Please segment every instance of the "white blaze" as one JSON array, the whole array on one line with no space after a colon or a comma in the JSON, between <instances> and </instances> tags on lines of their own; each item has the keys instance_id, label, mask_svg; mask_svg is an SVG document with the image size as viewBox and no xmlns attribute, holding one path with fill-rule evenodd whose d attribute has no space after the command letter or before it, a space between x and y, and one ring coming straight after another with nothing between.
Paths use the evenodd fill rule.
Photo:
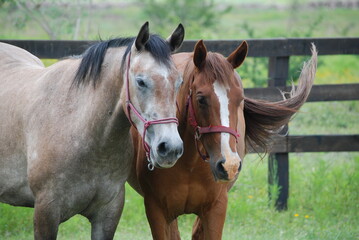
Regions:
<instances>
[{"instance_id":1,"label":"white blaze","mask_svg":"<svg viewBox=\"0 0 359 240\"><path fill-rule=\"evenodd\" d=\"M230 116L229 109L229 100L227 94L227 89L222 85L217 82L219 81L215 81L213 84L214 88L214 91L218 98L220 106L220 115L221 125L226 127L230 127L229 114ZM222 156L226 157L226 161L227 161L234 158L240 159L237 153L238 152L233 152L230 147L230 134L228 133L221 133L221 150Z\"/></svg>"}]
</instances>

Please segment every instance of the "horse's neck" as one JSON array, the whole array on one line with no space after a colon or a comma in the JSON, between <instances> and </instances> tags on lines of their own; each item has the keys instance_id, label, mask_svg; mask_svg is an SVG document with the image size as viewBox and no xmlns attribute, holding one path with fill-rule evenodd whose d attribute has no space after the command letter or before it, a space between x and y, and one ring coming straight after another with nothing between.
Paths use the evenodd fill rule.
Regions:
<instances>
[{"instance_id":1,"label":"horse's neck","mask_svg":"<svg viewBox=\"0 0 359 240\"><path fill-rule=\"evenodd\" d=\"M103 136L103 140L112 139L114 135L117 136L120 132L124 132L128 133L130 129L130 124L127 118L123 107L126 100L125 97L126 96L125 87L123 76L120 70L121 61L123 52L119 49L109 49L105 57L103 65L107 67L106 68L101 75L101 81L98 87L95 92L95 96L98 100L99 107L101 112L100 114L103 114L107 120L104 126Z\"/></svg>"},{"instance_id":2,"label":"horse's neck","mask_svg":"<svg viewBox=\"0 0 359 240\"><path fill-rule=\"evenodd\" d=\"M79 114L85 124L88 132L93 132L96 137L98 142L105 148L111 147L110 145L118 144L119 141L126 141L129 139L126 139L127 134L118 134L121 133L128 133L130 128L130 124L123 109L125 98L125 92L123 88L124 83L122 75L120 70L123 53L122 49L108 49L103 62L100 77L94 88L91 82L88 86L80 86L80 89L75 89L73 92L74 95L78 94L78 96L73 96L78 98L77 111L79 111L80 106L79 102L84 104L82 112L84 114Z\"/></svg>"},{"instance_id":3,"label":"horse's neck","mask_svg":"<svg viewBox=\"0 0 359 240\"><path fill-rule=\"evenodd\" d=\"M184 144L184 157L181 159L185 160L180 162L187 165L189 164L192 165L198 164L196 163L201 160L195 145L194 133L194 129L190 124L188 118L188 109L187 102L189 95L189 82L184 78L185 83L183 85L180 90L177 99L178 107L179 115L178 113L179 125L179 131L180 135L183 140Z\"/></svg>"},{"instance_id":4,"label":"horse's neck","mask_svg":"<svg viewBox=\"0 0 359 240\"><path fill-rule=\"evenodd\" d=\"M178 116L179 122L180 127L184 125L187 130L187 110L186 106L187 100L189 96L190 90L190 84L191 79L187 71L190 71L188 65L192 59L192 53L179 53L173 55L173 60L175 64L178 71L182 73L183 79L183 83L180 89L179 90L177 97L177 101L179 114Z\"/></svg>"}]
</instances>

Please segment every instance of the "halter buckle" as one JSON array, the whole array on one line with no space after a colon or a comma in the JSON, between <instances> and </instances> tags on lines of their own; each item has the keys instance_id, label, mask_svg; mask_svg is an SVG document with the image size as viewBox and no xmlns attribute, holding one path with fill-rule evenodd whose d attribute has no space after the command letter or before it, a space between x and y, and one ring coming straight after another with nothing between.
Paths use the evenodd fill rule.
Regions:
<instances>
[{"instance_id":1,"label":"halter buckle","mask_svg":"<svg viewBox=\"0 0 359 240\"><path fill-rule=\"evenodd\" d=\"M148 162L148 169L149 171L153 171L154 170L154 166L151 161L149 164Z\"/></svg>"},{"instance_id":2,"label":"halter buckle","mask_svg":"<svg viewBox=\"0 0 359 240\"><path fill-rule=\"evenodd\" d=\"M195 131L195 139L198 140L201 138L202 134L200 134L200 128L198 125Z\"/></svg>"}]
</instances>

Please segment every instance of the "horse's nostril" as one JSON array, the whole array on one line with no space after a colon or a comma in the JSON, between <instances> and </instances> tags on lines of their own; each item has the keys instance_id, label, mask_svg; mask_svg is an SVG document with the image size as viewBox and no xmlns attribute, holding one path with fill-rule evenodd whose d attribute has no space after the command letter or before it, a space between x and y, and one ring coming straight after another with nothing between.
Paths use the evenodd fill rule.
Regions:
<instances>
[{"instance_id":1,"label":"horse's nostril","mask_svg":"<svg viewBox=\"0 0 359 240\"><path fill-rule=\"evenodd\" d=\"M226 162L224 161L226 160L223 159L219 160L216 164L216 170L219 172L225 172L225 170L223 166L223 164Z\"/></svg>"},{"instance_id":2,"label":"horse's nostril","mask_svg":"<svg viewBox=\"0 0 359 240\"><path fill-rule=\"evenodd\" d=\"M169 145L165 142L162 142L158 145L157 150L160 156L161 155L163 157L167 155L168 149L167 145Z\"/></svg>"},{"instance_id":3,"label":"horse's nostril","mask_svg":"<svg viewBox=\"0 0 359 240\"><path fill-rule=\"evenodd\" d=\"M216 173L218 174L216 174L219 179L223 180L227 180L228 178L228 174L223 165L225 163L225 159L223 159L219 160L216 164Z\"/></svg>"},{"instance_id":4,"label":"horse's nostril","mask_svg":"<svg viewBox=\"0 0 359 240\"><path fill-rule=\"evenodd\" d=\"M242 167L242 162L240 161L239 163L238 172L240 172Z\"/></svg>"},{"instance_id":5,"label":"horse's nostril","mask_svg":"<svg viewBox=\"0 0 359 240\"><path fill-rule=\"evenodd\" d=\"M177 159L182 156L183 152L183 144L178 145L176 146L166 141L164 141L159 144L158 143L157 150L158 154L163 158L169 158L169 160L173 159Z\"/></svg>"}]
</instances>

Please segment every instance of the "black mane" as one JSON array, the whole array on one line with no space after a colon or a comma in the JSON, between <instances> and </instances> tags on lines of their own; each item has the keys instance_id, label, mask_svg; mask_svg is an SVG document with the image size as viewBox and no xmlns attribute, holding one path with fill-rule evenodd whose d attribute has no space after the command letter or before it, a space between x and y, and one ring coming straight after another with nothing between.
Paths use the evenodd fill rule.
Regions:
<instances>
[{"instance_id":1,"label":"black mane","mask_svg":"<svg viewBox=\"0 0 359 240\"><path fill-rule=\"evenodd\" d=\"M106 52L108 48L123 47L127 47L121 63L121 68L123 68L123 63L131 49L131 47L136 38L132 37L133 38L119 38L113 39L106 41L102 41L91 46L82 54L82 59L73 81L73 85L77 86L89 84L91 81L95 87L100 78L99 77L101 73L101 68ZM171 52L170 47L166 41L157 35L153 35L151 34L149 39L145 46L145 50L151 53L155 60L162 64L169 65Z\"/></svg>"}]
</instances>

